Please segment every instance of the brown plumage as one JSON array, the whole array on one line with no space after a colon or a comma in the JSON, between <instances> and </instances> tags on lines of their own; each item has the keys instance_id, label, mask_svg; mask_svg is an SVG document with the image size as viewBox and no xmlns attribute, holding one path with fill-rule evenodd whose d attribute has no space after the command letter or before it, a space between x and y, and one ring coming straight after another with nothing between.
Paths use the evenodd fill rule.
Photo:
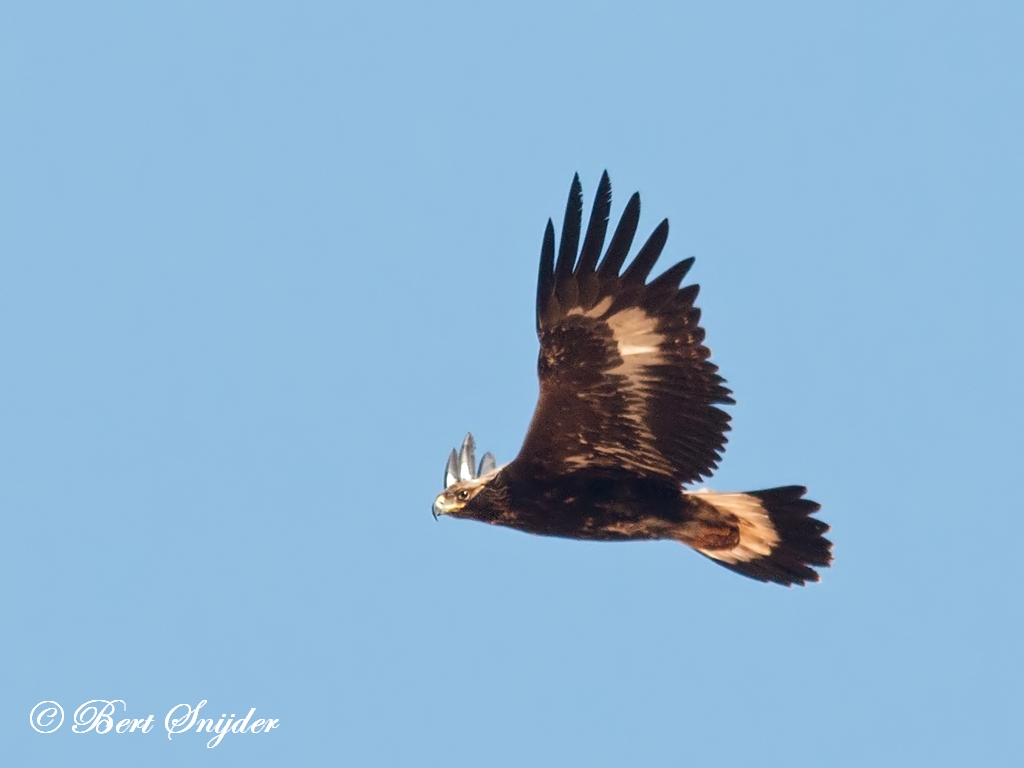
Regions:
<instances>
[{"instance_id":1,"label":"brown plumage","mask_svg":"<svg viewBox=\"0 0 1024 768\"><path fill-rule=\"evenodd\" d=\"M699 286L679 287L694 259L683 260L649 282L648 278L667 241L668 220L660 223L623 272L639 219L640 196L633 194L601 260L611 202L611 186L606 172L602 177L581 248L582 194L578 176L573 179L556 259L554 226L549 219L542 245L537 297L539 401L520 453L510 464L496 469L488 454L477 472L470 435L459 454L451 452L445 490L434 503L434 513L479 520L539 534L596 540L671 539L685 543L730 569L759 580L790 584L819 580L815 569L831 562L830 542L822 536L829 526L811 516L820 506L802 497L806 489L795 486L741 494L684 491L682 486L711 475L721 456L730 417L717 406L734 402L705 346L696 299Z\"/></svg>"}]
</instances>

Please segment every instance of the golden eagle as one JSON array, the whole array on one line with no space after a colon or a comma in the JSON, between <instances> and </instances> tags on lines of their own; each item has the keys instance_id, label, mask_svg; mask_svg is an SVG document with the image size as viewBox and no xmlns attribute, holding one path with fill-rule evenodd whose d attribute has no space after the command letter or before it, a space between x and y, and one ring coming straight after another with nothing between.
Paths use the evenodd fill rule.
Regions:
<instances>
[{"instance_id":1,"label":"golden eagle","mask_svg":"<svg viewBox=\"0 0 1024 768\"><path fill-rule=\"evenodd\" d=\"M631 196L602 259L611 203L611 183L603 173L581 249L582 195L578 174L572 183L556 260L554 226L549 218L542 244L537 295L539 401L522 448L515 460L498 468L490 453L476 467L473 436L467 435L460 452L452 451L446 468L445 489L435 500L432 513L506 526L537 534L592 540L671 539L687 545L729 569L755 579L789 585L819 580L815 567L827 567L831 561L831 544L823 535L830 527L812 516L821 505L804 498L805 487L790 486L745 493L720 493L682 488L712 474L719 461L731 417L715 405L734 403L706 348L695 302L699 286L679 287L695 259L685 259L648 283L648 277L667 240L668 220L662 221L623 272L641 212L639 194Z\"/></svg>"}]
</instances>

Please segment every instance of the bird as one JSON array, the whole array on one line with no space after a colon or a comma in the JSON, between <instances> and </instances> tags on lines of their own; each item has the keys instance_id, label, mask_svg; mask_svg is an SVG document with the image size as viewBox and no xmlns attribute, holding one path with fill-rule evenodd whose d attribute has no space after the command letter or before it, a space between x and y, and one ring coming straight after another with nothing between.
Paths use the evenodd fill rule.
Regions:
<instances>
[{"instance_id":1,"label":"bird","mask_svg":"<svg viewBox=\"0 0 1024 768\"><path fill-rule=\"evenodd\" d=\"M600 180L582 243L583 195L578 173L573 177L556 254L554 224L549 218L542 241L536 299L539 393L536 408L518 456L500 467L489 452L476 465L474 437L467 433L460 450L451 450L445 469L445 486L432 505L433 516L475 520L540 535L595 541L670 540L685 544L720 565L755 580L790 586L819 581L819 569L831 566L832 556L827 524L815 517L821 505L805 497L807 488L794 485L747 492L715 492L703 487L687 489L710 478L722 457L731 416L720 407L736 403L709 354L697 306L698 285L680 286L694 262L693 256L675 264L653 279L648 279L668 240L668 219L660 223L624 269L640 220L640 195L632 194L605 249L611 204L611 183L606 170Z\"/></svg>"}]
</instances>

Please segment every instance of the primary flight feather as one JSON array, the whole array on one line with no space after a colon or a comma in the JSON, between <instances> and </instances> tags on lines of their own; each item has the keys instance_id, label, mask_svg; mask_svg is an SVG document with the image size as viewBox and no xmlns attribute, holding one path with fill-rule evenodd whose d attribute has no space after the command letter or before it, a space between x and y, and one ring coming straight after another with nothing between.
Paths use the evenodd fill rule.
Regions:
<instances>
[{"instance_id":1,"label":"primary flight feather","mask_svg":"<svg viewBox=\"0 0 1024 768\"><path fill-rule=\"evenodd\" d=\"M540 396L521 451L513 461L499 468L489 453L476 466L474 439L468 434L460 452L452 451L446 468L445 489L434 501L433 514L472 519L544 535L593 540L672 539L685 544L726 567L755 579L789 585L819 580L816 569L831 563L831 543L823 537L829 526L812 516L821 507L804 497L806 489L797 485L744 493L689 492L682 487L710 476L722 455L730 418L719 406L734 403L705 346L696 300L698 285L679 287L694 260L689 257L649 282L648 278L668 239L668 220L662 220L623 272L639 221L640 195L632 195L605 251L612 186L606 172L601 179L581 248L583 205L579 177L573 179L556 256L554 223L548 220L541 251L536 310Z\"/></svg>"}]
</instances>

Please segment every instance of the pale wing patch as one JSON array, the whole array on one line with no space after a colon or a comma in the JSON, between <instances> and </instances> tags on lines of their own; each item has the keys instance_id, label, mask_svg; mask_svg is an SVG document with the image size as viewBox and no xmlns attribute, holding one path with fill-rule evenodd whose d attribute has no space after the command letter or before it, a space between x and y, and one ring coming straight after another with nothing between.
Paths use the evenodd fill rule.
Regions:
<instances>
[{"instance_id":1,"label":"pale wing patch","mask_svg":"<svg viewBox=\"0 0 1024 768\"><path fill-rule=\"evenodd\" d=\"M633 375L639 366L662 363L663 359L659 352L660 345L666 338L656 330L658 319L649 315L639 307L632 307L612 315L606 320L613 333L618 353L623 359L623 363L611 372L618 374Z\"/></svg>"},{"instance_id":2,"label":"pale wing patch","mask_svg":"<svg viewBox=\"0 0 1024 768\"><path fill-rule=\"evenodd\" d=\"M658 320L638 307L631 307L604 319L612 331L617 353L623 362L609 371L607 375L620 375L626 378L627 405L618 416L630 422L640 438L640 445L635 450L617 446L595 446L595 450L612 457L623 467L643 472L654 470L672 474L673 468L655 447L655 438L648 425L647 402L652 396L648 389L647 367L664 362L659 346L666 338L656 330ZM600 302L591 312L595 313L606 302ZM611 299L605 299L609 307Z\"/></svg>"},{"instance_id":3,"label":"pale wing patch","mask_svg":"<svg viewBox=\"0 0 1024 768\"><path fill-rule=\"evenodd\" d=\"M599 442L592 444L579 435L580 452L564 458L565 467L572 469L581 469L593 466L595 462L605 465L611 464L644 474L651 472L673 475L676 470L655 447L656 440L648 424L648 405L653 395L648 386L658 377L650 375L648 368L666 363L661 348L667 337L657 330L659 319L650 315L639 307L630 307L607 316L615 297L607 296L589 310L574 306L566 315L580 316L608 325L620 363L603 374L609 376L622 376L625 380L621 388L625 402L621 410L610 413L602 392L585 389L576 392L576 396L587 403L589 411L611 422L626 426L637 436L628 446Z\"/></svg>"},{"instance_id":4,"label":"pale wing patch","mask_svg":"<svg viewBox=\"0 0 1024 768\"><path fill-rule=\"evenodd\" d=\"M614 297L610 296L606 296L592 308L586 311L581 307L574 307L565 313L567 316L580 315L590 318L599 318L606 313L613 303Z\"/></svg>"},{"instance_id":5,"label":"pale wing patch","mask_svg":"<svg viewBox=\"0 0 1024 768\"><path fill-rule=\"evenodd\" d=\"M697 491L686 492L701 496L702 501L735 518L739 528L740 540L737 546L728 550L718 550L698 549L704 554L714 559L731 564L751 561L769 556L780 541L780 536L759 499L751 495L740 493L716 493L703 488Z\"/></svg>"}]
</instances>

